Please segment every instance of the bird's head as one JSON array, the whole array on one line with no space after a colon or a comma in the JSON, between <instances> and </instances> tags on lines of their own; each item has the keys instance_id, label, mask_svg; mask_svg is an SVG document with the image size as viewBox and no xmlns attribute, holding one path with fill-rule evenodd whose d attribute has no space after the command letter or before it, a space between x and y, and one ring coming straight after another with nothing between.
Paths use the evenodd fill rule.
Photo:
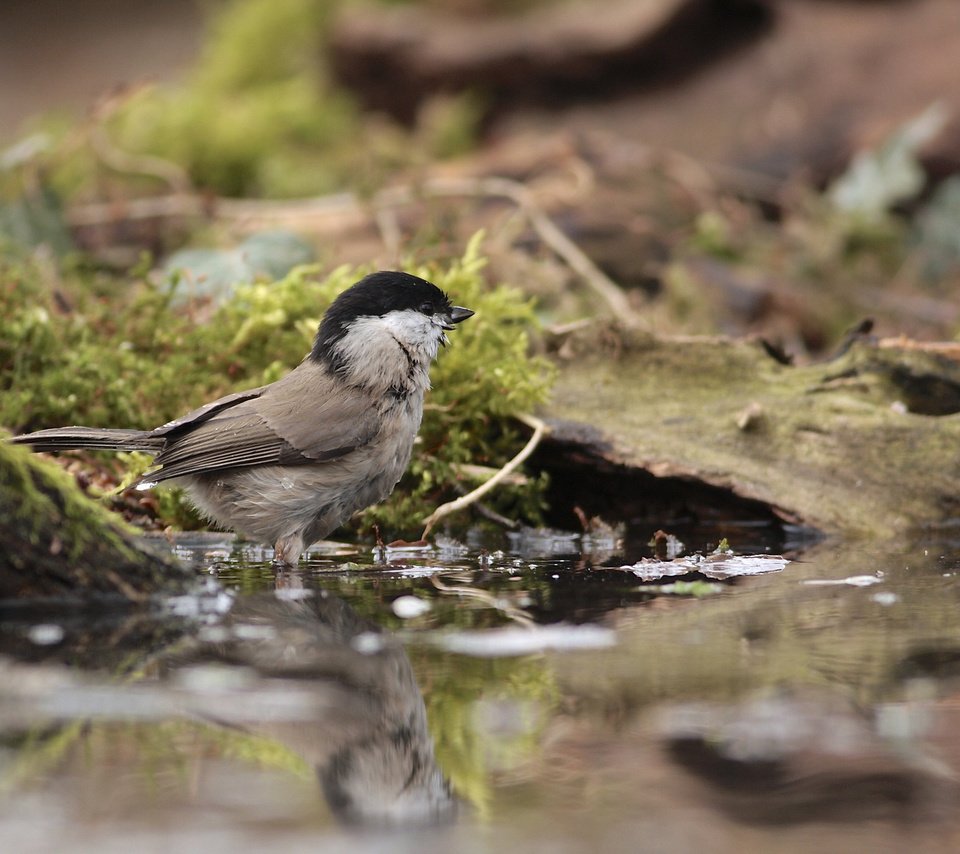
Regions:
<instances>
[{"instance_id":1,"label":"bird's head","mask_svg":"<svg viewBox=\"0 0 960 854\"><path fill-rule=\"evenodd\" d=\"M427 280L403 272L381 271L367 276L339 295L327 311L319 327L310 358L341 374L373 362L382 366L392 358L401 357L425 368L435 356L440 346L447 343L445 333L473 315L473 311L453 304L442 290Z\"/></svg>"}]
</instances>

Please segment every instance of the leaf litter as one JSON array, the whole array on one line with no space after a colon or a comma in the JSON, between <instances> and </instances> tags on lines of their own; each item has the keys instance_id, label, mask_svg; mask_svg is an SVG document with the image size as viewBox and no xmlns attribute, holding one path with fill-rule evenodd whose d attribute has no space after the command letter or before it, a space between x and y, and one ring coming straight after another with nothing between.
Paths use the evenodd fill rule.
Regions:
<instances>
[{"instance_id":1,"label":"leaf litter","mask_svg":"<svg viewBox=\"0 0 960 854\"><path fill-rule=\"evenodd\" d=\"M723 552L706 555L698 554L676 558L672 560L661 560L653 558L645 558L631 565L620 566L623 571L631 572L643 581L656 581L662 579L695 574L708 579L723 580L746 576L752 576L781 571L791 562L780 555L736 555Z\"/></svg>"}]
</instances>

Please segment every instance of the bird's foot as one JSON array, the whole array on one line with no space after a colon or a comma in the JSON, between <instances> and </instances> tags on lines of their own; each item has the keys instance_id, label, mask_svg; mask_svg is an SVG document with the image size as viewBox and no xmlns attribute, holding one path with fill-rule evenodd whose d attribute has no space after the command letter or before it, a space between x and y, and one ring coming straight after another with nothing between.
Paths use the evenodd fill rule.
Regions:
<instances>
[{"instance_id":1,"label":"bird's foot","mask_svg":"<svg viewBox=\"0 0 960 854\"><path fill-rule=\"evenodd\" d=\"M291 535L278 540L275 544L275 552L273 562L274 567L286 569L297 566L304 548L304 542L302 537L295 535Z\"/></svg>"}]
</instances>

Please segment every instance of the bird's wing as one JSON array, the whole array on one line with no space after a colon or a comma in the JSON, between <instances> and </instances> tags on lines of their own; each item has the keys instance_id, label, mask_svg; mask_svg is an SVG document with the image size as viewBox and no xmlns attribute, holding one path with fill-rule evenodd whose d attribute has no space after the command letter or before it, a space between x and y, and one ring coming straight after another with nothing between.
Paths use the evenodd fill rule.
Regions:
<instances>
[{"instance_id":1,"label":"bird's wing","mask_svg":"<svg viewBox=\"0 0 960 854\"><path fill-rule=\"evenodd\" d=\"M173 434L186 432L222 412L243 402L260 397L269 386L263 386L256 388L229 394L198 408L151 431L152 436L169 436Z\"/></svg>"},{"instance_id":2,"label":"bird's wing","mask_svg":"<svg viewBox=\"0 0 960 854\"><path fill-rule=\"evenodd\" d=\"M322 460L340 456L371 441L380 429L379 401L369 394L328 373L325 368L310 361L304 361L297 368L270 387L270 392L257 401L257 410L275 433L281 436L309 460Z\"/></svg>"},{"instance_id":3,"label":"bird's wing","mask_svg":"<svg viewBox=\"0 0 960 854\"><path fill-rule=\"evenodd\" d=\"M262 390L259 396L228 404L183 434L172 436L168 444L155 460L162 468L147 475L145 480L153 482L189 475L262 465L295 465L336 459L371 441L378 432L380 422L374 402L368 396L333 379L320 368L305 363L289 375Z\"/></svg>"}]
</instances>

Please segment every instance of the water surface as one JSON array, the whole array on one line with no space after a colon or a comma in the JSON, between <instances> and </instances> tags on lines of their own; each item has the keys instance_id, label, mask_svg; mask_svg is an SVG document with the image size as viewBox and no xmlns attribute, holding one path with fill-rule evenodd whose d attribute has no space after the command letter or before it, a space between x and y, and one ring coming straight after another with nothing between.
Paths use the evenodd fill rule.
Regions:
<instances>
[{"instance_id":1,"label":"water surface","mask_svg":"<svg viewBox=\"0 0 960 854\"><path fill-rule=\"evenodd\" d=\"M348 546L315 555L296 571L277 573L262 551L207 537L180 539L179 555L198 563L204 589L139 612L0 605L0 848L6 851L259 850L267 845L292 851L483 851L498 850L702 852L960 850L960 681L960 582L956 541L929 538L891 543L806 543L801 535L743 525L730 540L740 553L786 552L796 558L781 571L720 583L686 575L652 584L621 568L649 553L645 543L551 533L377 555ZM716 532L685 533L690 550L713 548Z\"/></svg>"}]
</instances>

